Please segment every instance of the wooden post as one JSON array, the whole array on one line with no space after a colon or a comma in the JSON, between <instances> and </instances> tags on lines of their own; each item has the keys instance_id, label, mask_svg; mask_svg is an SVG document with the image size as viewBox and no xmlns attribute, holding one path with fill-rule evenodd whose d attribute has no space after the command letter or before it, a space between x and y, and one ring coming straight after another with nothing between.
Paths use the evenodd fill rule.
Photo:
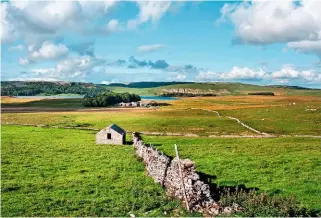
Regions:
<instances>
[{"instance_id":1,"label":"wooden post","mask_svg":"<svg viewBox=\"0 0 321 218\"><path fill-rule=\"evenodd\" d=\"M179 174L180 172L181 183L183 191L183 193L184 197L187 210L188 211L190 211L189 204L187 198L185 187L183 176L181 166L179 155L177 146L175 143L175 148L176 156L178 160Z\"/></svg>"}]
</instances>

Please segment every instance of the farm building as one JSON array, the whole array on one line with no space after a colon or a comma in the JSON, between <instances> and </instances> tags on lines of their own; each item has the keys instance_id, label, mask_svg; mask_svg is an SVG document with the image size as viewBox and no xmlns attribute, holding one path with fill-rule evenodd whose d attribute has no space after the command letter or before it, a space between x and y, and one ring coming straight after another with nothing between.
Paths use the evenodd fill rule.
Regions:
<instances>
[{"instance_id":1,"label":"farm building","mask_svg":"<svg viewBox=\"0 0 321 218\"><path fill-rule=\"evenodd\" d=\"M96 144L121 144L121 145L125 144L126 140L126 131L121 128L115 124L113 124L103 129L96 134Z\"/></svg>"}]
</instances>

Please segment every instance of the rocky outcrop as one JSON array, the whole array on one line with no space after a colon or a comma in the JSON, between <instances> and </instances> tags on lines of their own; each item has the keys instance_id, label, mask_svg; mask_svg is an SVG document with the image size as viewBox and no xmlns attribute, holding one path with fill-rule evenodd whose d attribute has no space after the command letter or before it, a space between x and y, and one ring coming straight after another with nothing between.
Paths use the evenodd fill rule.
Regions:
<instances>
[{"instance_id":1,"label":"rocky outcrop","mask_svg":"<svg viewBox=\"0 0 321 218\"><path fill-rule=\"evenodd\" d=\"M227 90L225 89L214 90L210 89L200 89L178 88L174 88L172 89L162 89L161 94L161 95L172 96L215 96L219 94L227 94L231 93Z\"/></svg>"}]
</instances>

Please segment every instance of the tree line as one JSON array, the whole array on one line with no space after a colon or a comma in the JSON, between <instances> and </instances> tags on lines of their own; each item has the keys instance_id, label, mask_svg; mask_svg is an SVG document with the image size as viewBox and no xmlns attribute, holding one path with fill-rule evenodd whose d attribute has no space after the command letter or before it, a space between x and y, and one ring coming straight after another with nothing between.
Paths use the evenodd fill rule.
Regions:
<instances>
[{"instance_id":1,"label":"tree line","mask_svg":"<svg viewBox=\"0 0 321 218\"><path fill-rule=\"evenodd\" d=\"M212 96L216 96L216 94L212 93L189 93L173 92L167 92L165 93L161 93L160 96L169 97L199 97Z\"/></svg>"},{"instance_id":2,"label":"tree line","mask_svg":"<svg viewBox=\"0 0 321 218\"><path fill-rule=\"evenodd\" d=\"M127 92L123 93L115 93L110 91L108 92L101 93L95 96L86 95L83 100L83 105L87 107L104 107L114 105L123 102L127 103L130 102L136 102L141 100L140 96L135 94L131 94Z\"/></svg>"},{"instance_id":3,"label":"tree line","mask_svg":"<svg viewBox=\"0 0 321 218\"><path fill-rule=\"evenodd\" d=\"M46 95L69 94L92 95L96 95L106 90L106 87L100 85L96 85L91 83L67 82L32 82L10 81L2 81L1 84L1 96L25 96Z\"/></svg>"}]
</instances>

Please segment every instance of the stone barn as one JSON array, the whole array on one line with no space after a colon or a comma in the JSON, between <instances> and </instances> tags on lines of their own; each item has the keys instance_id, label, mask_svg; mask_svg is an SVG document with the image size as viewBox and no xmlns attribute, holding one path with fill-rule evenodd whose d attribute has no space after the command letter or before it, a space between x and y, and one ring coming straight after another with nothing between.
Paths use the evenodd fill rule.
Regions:
<instances>
[{"instance_id":1,"label":"stone barn","mask_svg":"<svg viewBox=\"0 0 321 218\"><path fill-rule=\"evenodd\" d=\"M125 144L126 140L126 131L121 128L115 124L113 124L103 129L96 134L96 144L118 144L122 145Z\"/></svg>"}]
</instances>

